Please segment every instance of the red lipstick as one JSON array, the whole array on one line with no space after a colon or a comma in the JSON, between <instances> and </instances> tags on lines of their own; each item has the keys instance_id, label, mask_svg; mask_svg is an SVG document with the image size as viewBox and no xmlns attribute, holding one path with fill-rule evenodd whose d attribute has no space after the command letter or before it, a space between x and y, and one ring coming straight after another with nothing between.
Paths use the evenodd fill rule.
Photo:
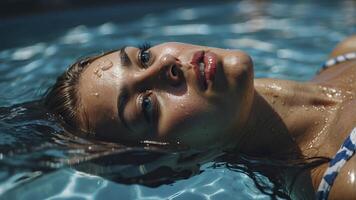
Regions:
<instances>
[{"instance_id":1,"label":"red lipstick","mask_svg":"<svg viewBox=\"0 0 356 200\"><path fill-rule=\"evenodd\" d=\"M205 72L205 76L207 81L209 81L213 82L216 73L217 63L217 56L216 54L211 52L208 52L204 54Z\"/></svg>"},{"instance_id":2,"label":"red lipstick","mask_svg":"<svg viewBox=\"0 0 356 200\"><path fill-rule=\"evenodd\" d=\"M208 86L208 82L213 82L216 73L217 63L217 56L215 53L211 52L197 51L193 56L191 63L194 67L195 74L200 86L203 90L206 90Z\"/></svg>"}]
</instances>

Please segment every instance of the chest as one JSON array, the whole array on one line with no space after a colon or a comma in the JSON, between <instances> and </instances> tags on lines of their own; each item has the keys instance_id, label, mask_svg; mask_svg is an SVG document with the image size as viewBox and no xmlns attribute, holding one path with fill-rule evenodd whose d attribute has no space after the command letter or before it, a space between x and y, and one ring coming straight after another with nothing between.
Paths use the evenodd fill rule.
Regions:
<instances>
[{"instance_id":1,"label":"chest","mask_svg":"<svg viewBox=\"0 0 356 200\"><path fill-rule=\"evenodd\" d=\"M314 78L313 82L317 82L321 85L327 86L335 89L330 89L336 92L332 93L328 93L328 95L339 95L340 103L333 111L327 111L331 114L327 118L328 122L325 128L324 134L326 136L319 142L321 151L319 155L333 157L340 147L344 141L349 135L351 131L356 125L356 59L351 61L347 62L336 65L329 68L324 71Z\"/></svg>"},{"instance_id":2,"label":"chest","mask_svg":"<svg viewBox=\"0 0 356 200\"><path fill-rule=\"evenodd\" d=\"M353 128L356 127L356 100L347 100L341 104L337 112L330 123L330 127L326 138L325 139L324 145L326 156L331 157L333 157L345 140L350 134Z\"/></svg>"}]
</instances>

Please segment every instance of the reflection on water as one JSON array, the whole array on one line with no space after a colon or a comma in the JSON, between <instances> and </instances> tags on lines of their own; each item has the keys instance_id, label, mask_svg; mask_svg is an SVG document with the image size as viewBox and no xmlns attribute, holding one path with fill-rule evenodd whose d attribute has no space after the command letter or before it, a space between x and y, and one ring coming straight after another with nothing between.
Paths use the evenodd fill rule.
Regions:
<instances>
[{"instance_id":1,"label":"reflection on water","mask_svg":"<svg viewBox=\"0 0 356 200\"><path fill-rule=\"evenodd\" d=\"M41 25L46 32L41 38L36 37L38 30L27 29L20 38L15 34L13 40L17 38L29 45L4 49L0 47L0 107L0 147L0 194L6 199L115 199L188 199L270 199L255 188L251 180L246 175L224 169L213 169L204 167L205 172L192 178L156 188L150 188L143 186L118 184L102 178L78 172L73 169L65 169L55 170L71 162L81 162L83 158L92 159L94 154L85 147L93 145L82 141L72 140L61 133L61 129L55 122L43 117L40 110L35 111L27 104L20 105L16 104L40 99L50 85L54 83L56 77L71 63L79 57L112 49L116 49L124 45L138 45L148 40L154 44L166 41L178 41L225 48L237 48L248 52L253 58L255 66L255 76L299 80L308 80L313 76L334 46L346 36L356 32L356 6L354 1L338 1L328 2L319 0L319 2L239 1L209 2L204 5L166 6L163 11L144 10L135 17L133 8L120 12L120 6L82 11L58 13L29 16L24 19L10 19L0 22L1 30L9 30L14 27L21 32L30 22L33 27ZM72 24L73 16L81 20L82 24L67 28L68 24ZM54 15L59 15L58 26L52 27ZM83 13L91 13L95 18L85 17ZM68 148L75 143L79 145L74 148ZM107 14L112 17L107 21ZM95 155L101 155L99 150ZM153 2L151 7L158 3ZM3 32L5 38L9 37Z\"/></svg>"}]
</instances>

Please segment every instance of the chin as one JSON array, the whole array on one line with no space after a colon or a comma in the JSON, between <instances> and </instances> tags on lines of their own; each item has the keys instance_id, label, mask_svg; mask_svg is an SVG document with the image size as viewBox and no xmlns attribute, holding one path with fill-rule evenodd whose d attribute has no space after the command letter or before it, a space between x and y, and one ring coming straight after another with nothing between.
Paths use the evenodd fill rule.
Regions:
<instances>
[{"instance_id":1,"label":"chin","mask_svg":"<svg viewBox=\"0 0 356 200\"><path fill-rule=\"evenodd\" d=\"M253 80L253 64L250 56L242 52L238 52L237 55L229 55L224 57L223 60L223 69L225 73L225 74L229 80L230 84L234 85L241 84L247 84L252 78Z\"/></svg>"},{"instance_id":2,"label":"chin","mask_svg":"<svg viewBox=\"0 0 356 200\"><path fill-rule=\"evenodd\" d=\"M224 57L223 62L223 68L229 83L229 90L226 94L225 98L228 97L229 101L230 109L235 108L235 109L231 117L234 119L232 126L234 130L240 130L244 127L247 122L251 109L254 96L254 83L253 76L254 78L253 67L253 63L251 57L245 53L240 51L236 51L236 53Z\"/></svg>"}]
</instances>

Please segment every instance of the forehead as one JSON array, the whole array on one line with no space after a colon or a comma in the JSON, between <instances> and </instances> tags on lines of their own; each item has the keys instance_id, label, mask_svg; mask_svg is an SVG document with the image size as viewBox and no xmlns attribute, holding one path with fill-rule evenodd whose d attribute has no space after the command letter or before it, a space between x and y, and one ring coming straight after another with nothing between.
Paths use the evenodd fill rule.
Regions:
<instances>
[{"instance_id":1,"label":"forehead","mask_svg":"<svg viewBox=\"0 0 356 200\"><path fill-rule=\"evenodd\" d=\"M110 121L115 122L109 124L114 124L117 120L117 115L116 102L121 79L122 75L122 71L120 66L120 59L119 52L115 51L99 58L90 63L82 73L79 80L78 89L78 94L80 98L79 114L81 119L84 130L91 131L95 131L102 122L108 123Z\"/></svg>"}]
</instances>

